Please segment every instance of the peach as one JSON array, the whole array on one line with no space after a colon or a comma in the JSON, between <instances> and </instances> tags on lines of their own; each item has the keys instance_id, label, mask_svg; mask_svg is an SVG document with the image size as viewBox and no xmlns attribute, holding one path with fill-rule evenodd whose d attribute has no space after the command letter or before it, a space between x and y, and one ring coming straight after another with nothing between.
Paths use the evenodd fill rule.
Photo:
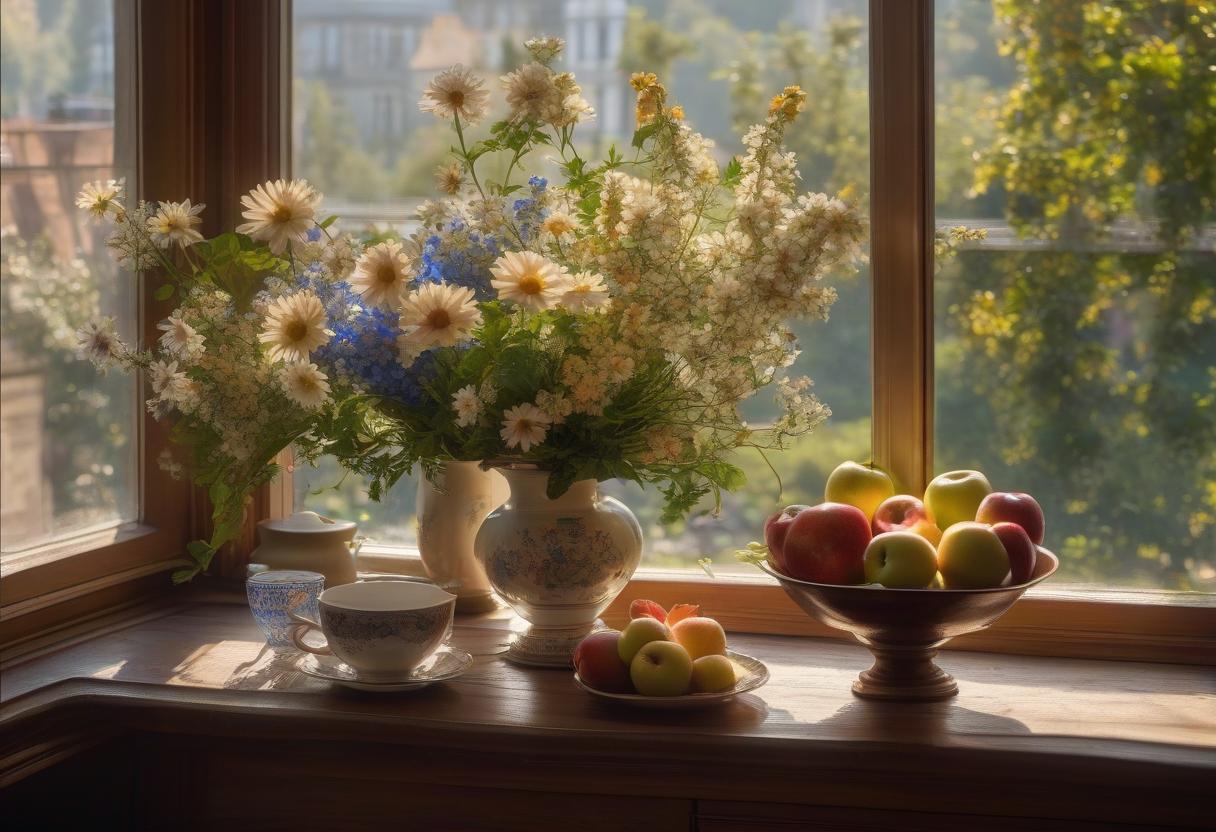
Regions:
<instances>
[{"instance_id":1,"label":"peach","mask_svg":"<svg viewBox=\"0 0 1216 832\"><path fill-rule=\"evenodd\" d=\"M686 649L693 660L710 655L724 655L726 650L726 637L722 626L712 618L698 616L684 619L671 628L671 639Z\"/></svg>"}]
</instances>

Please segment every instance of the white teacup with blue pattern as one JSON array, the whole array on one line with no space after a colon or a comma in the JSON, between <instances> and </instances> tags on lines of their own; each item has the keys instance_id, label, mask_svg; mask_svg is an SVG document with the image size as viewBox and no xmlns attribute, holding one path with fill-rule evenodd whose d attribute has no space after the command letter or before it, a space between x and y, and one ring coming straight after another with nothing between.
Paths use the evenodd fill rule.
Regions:
<instances>
[{"instance_id":1,"label":"white teacup with blue pattern","mask_svg":"<svg viewBox=\"0 0 1216 832\"><path fill-rule=\"evenodd\" d=\"M307 617L316 617L319 613L318 599L324 588L325 579L322 574L310 571L290 570L259 571L250 575L246 582L248 602L253 616L265 635L268 645L276 649L293 648L292 630L295 624L288 614L293 610L297 610Z\"/></svg>"},{"instance_id":2,"label":"white teacup with blue pattern","mask_svg":"<svg viewBox=\"0 0 1216 832\"><path fill-rule=\"evenodd\" d=\"M403 581L370 581L342 585L325 590L319 598L319 621L294 612L291 617L297 623L292 633L293 641L300 650L323 655L332 654L361 674L398 676L412 671L443 644L448 635L453 618L456 597L432 584ZM304 642L305 634L313 629L322 630L327 644L317 647Z\"/></svg>"}]
</instances>

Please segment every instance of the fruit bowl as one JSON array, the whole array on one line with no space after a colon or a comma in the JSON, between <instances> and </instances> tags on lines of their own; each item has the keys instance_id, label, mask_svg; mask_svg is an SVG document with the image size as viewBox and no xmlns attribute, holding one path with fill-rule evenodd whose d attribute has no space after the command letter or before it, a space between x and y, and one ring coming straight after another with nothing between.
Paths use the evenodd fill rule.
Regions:
<instances>
[{"instance_id":1,"label":"fruit bowl","mask_svg":"<svg viewBox=\"0 0 1216 832\"><path fill-rule=\"evenodd\" d=\"M1042 547L1037 547L1038 557L1031 579L1023 584L980 589L893 589L875 585L841 585L806 582L780 574L768 561L756 565L778 580L789 596L812 617L831 627L851 632L875 656L875 663L853 683L853 692L860 697L886 700L921 701L946 699L957 694L958 684L933 661L940 646L953 637L984 629L1006 612L1028 588L1050 577L1060 565L1057 556Z\"/></svg>"},{"instance_id":2,"label":"fruit bowl","mask_svg":"<svg viewBox=\"0 0 1216 832\"><path fill-rule=\"evenodd\" d=\"M734 686L722 691L706 693L687 693L677 696L649 696L633 693L618 693L601 690L588 685L576 672L574 678L576 685L585 691L600 698L636 707L656 709L679 709L696 708L723 703L732 699L736 696L760 688L769 678L769 671L761 661L747 655L727 650L726 655L734 663L736 670L736 681Z\"/></svg>"}]
</instances>

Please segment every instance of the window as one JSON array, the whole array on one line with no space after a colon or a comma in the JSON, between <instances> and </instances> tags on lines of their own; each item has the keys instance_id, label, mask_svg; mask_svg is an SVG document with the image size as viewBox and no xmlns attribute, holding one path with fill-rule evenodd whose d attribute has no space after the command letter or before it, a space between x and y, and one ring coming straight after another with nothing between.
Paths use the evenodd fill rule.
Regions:
<instances>
[{"instance_id":1,"label":"window","mask_svg":"<svg viewBox=\"0 0 1216 832\"><path fill-rule=\"evenodd\" d=\"M763 118L771 91L799 82L813 91L808 115L797 123L788 143L798 154L805 188L833 193L846 188L864 199L869 182L866 2L834 2L819 19L807 20L799 5L727 3L699 9L691 18L675 7L648 16L640 3L565 4L561 21L547 19L547 2L514 4L525 25L485 27L477 11L420 15L410 4L369 8L368 15L398 14L402 26L417 25L422 35L395 86L411 92L398 102L398 119L384 136L359 128L351 117L385 80L350 76L341 67L299 68L294 87L294 173L312 180L326 194L326 212L340 214L351 231L371 223L409 233L415 206L434 195L433 171L444 160L449 142L446 128L416 109L421 90L435 73L456 62L474 67L492 81L522 61L521 32L557 31L570 42L563 66L576 73L598 116L583 132L602 154L610 142L627 148L635 125L629 73L645 69L662 73L695 128L714 141L722 164L743 151L739 139L747 125ZM756 534L768 514L785 504L821 500L825 477L841 459L870 457L870 285L867 271L836 283L839 295L830 323L804 322L797 327L803 353L793 370L813 377L817 395L833 409L832 420L793 446L768 458L785 487L779 500L777 479L761 456L739 455L750 482L745 490L727 496L720 518L695 517L674 527L659 525L660 494L610 483L604 489L623 498L640 518L647 537L645 563L657 566L689 566L709 555L723 572L741 569L730 553ZM368 502L363 483L326 463L294 472L297 505L360 521L364 532L381 544L413 544L416 482L400 482L380 504ZM294 5L297 54L308 54L318 19L328 13L329 3L299 0ZM747 419L762 423L776 412L767 393L747 405ZM352 5L346 20L357 27L361 7Z\"/></svg>"},{"instance_id":2,"label":"window","mask_svg":"<svg viewBox=\"0 0 1216 832\"><path fill-rule=\"evenodd\" d=\"M1050 511L1050 540L1062 561L1060 582L1216 592L1216 222L1213 164L1211 29L1202 30L1198 7L1183 2L995 3L966 0L938 0L936 12L936 225L942 231L961 225L987 234L939 263L935 289L935 469L979 468L1001 488L1033 492Z\"/></svg>"},{"instance_id":3,"label":"window","mask_svg":"<svg viewBox=\"0 0 1216 832\"><path fill-rule=\"evenodd\" d=\"M142 411L135 381L118 373L104 378L76 357L76 329L100 316L113 316L124 339L131 343L138 329L135 279L116 270L104 246L105 230L89 222L75 206L75 195L86 181L123 178L134 189L133 65L131 4L30 1L3 5L3 74L0 128L0 226L4 227L0 272L0 353L0 473L3 495L0 548L5 556L90 531L114 527L139 517L138 436ZM123 37L124 49L114 48L117 37Z\"/></svg>"}]
</instances>

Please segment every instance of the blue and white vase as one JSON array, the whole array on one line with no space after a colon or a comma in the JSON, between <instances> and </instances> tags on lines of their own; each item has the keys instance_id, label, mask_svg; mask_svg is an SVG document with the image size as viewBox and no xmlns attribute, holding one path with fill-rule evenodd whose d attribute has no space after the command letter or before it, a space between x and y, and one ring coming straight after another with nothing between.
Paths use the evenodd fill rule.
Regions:
<instances>
[{"instance_id":1,"label":"blue and white vase","mask_svg":"<svg viewBox=\"0 0 1216 832\"><path fill-rule=\"evenodd\" d=\"M596 480L575 481L563 495L551 501L546 494L549 473L524 464L499 467L510 487L510 499L488 515L476 535L475 550L493 589L529 626L514 636L507 655L511 660L530 665L569 667L576 644L595 627L598 617L625 587L640 562L643 534L635 516L621 501L600 494Z\"/></svg>"}]
</instances>

